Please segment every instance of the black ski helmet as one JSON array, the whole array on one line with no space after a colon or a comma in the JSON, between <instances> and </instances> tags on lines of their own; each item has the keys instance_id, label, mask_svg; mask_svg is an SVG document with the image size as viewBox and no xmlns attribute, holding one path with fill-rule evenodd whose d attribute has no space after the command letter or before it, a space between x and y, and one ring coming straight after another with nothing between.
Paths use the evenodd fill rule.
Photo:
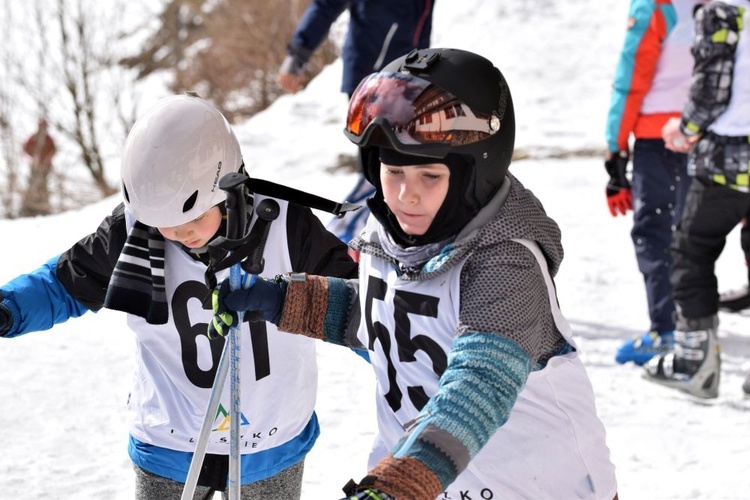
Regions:
<instances>
[{"instance_id":1,"label":"black ski helmet","mask_svg":"<svg viewBox=\"0 0 750 500\"><path fill-rule=\"evenodd\" d=\"M364 79L354 93L350 102L345 135L360 148L365 175L371 183L375 184L373 177L379 170L378 147L392 148L400 153L444 159L450 152L470 158L473 179L465 196L478 207L485 206L503 182L512 158L515 134L514 110L510 90L502 73L486 58L461 49L434 48L429 49L416 49L386 65L381 71ZM469 132L461 126L447 125L457 112L464 115L462 119L472 119L471 127L478 125L484 129ZM435 128L441 126L451 129L435 134ZM377 83L378 78L391 80L387 85ZM400 113L395 117L394 109Z\"/></svg>"}]
</instances>

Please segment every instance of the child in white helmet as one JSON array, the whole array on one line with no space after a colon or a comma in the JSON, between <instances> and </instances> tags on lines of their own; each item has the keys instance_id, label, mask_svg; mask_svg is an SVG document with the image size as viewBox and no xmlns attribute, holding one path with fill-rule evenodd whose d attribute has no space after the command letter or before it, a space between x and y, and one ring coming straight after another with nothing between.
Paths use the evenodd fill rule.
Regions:
<instances>
[{"instance_id":1,"label":"child in white helmet","mask_svg":"<svg viewBox=\"0 0 750 500\"><path fill-rule=\"evenodd\" d=\"M363 233L349 245L360 252L359 281L301 274L256 281L250 289L229 292L224 284L218 292L217 320L237 320L223 311L259 311L286 331L355 348L368 349L375 375L378 434L365 478L344 488L351 498L385 499L534 498L616 499L617 485L602 424L597 416L593 392L568 325L560 312L553 280L563 256L558 225L544 213L540 202L508 170L514 146L514 112L508 84L488 59L459 49L417 49L362 81L350 103L345 135L360 147L368 178L376 188L376 195L367 202L372 214Z\"/></svg>"},{"instance_id":2,"label":"child in white helmet","mask_svg":"<svg viewBox=\"0 0 750 500\"><path fill-rule=\"evenodd\" d=\"M226 236L225 193L216 184L225 173L238 172L243 166L240 147L230 125L215 107L195 95L165 97L134 124L125 145L121 168L124 200L92 233L33 272L21 275L0 288L0 337L9 338L39 330L103 307L127 312L127 323L136 335L136 377L128 402L131 418L129 452L136 471L136 499L178 498L182 492L205 412L225 339L196 343L196 337L204 334L213 313L202 304L210 294L204 279L209 261L206 245L218 236ZM241 340L249 355L242 357L242 434L249 437L240 444L242 498L300 498L304 458L320 433L314 410L317 380L315 345L310 339L277 334L275 325L257 323L241 325ZM355 277L357 265L348 256L346 246L326 230L310 210L279 199L280 216L271 223L263 255L266 275L295 271ZM229 407L229 384L225 384L215 425L208 442L196 493L201 498L213 498L213 492L226 490L229 452L228 426L220 424ZM255 194L248 202L258 204L264 197ZM256 219L248 215L248 230L255 226ZM223 280L227 269L215 276Z\"/></svg>"}]
</instances>

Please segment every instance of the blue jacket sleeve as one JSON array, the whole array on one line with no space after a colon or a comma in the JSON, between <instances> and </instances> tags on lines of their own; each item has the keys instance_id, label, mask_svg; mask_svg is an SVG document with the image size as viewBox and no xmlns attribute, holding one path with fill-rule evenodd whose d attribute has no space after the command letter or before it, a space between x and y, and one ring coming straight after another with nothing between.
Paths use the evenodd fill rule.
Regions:
<instances>
[{"instance_id":1,"label":"blue jacket sleeve","mask_svg":"<svg viewBox=\"0 0 750 500\"><path fill-rule=\"evenodd\" d=\"M301 47L311 52L317 48L328 33L333 23L341 14L346 9L350 2L342 0L314 0L306 10L292 38L291 43L294 46Z\"/></svg>"},{"instance_id":2,"label":"blue jacket sleeve","mask_svg":"<svg viewBox=\"0 0 750 500\"><path fill-rule=\"evenodd\" d=\"M59 256L56 256L31 273L19 276L1 287L3 299L1 305L6 307L13 319L13 323L3 338L12 338L29 332L46 330L69 319L83 315L88 309L73 298L57 277L56 269Z\"/></svg>"}]
</instances>

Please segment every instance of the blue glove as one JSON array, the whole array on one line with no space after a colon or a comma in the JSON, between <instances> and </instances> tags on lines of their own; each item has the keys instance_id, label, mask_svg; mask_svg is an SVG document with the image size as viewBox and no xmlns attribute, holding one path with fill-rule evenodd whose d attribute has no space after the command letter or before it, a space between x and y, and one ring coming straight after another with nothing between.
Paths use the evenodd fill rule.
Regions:
<instances>
[{"instance_id":1,"label":"blue glove","mask_svg":"<svg viewBox=\"0 0 750 500\"><path fill-rule=\"evenodd\" d=\"M0 290L0 336L4 335L10 330L13 325L13 316L11 310L3 303L4 297Z\"/></svg>"},{"instance_id":2,"label":"blue glove","mask_svg":"<svg viewBox=\"0 0 750 500\"><path fill-rule=\"evenodd\" d=\"M281 277L271 280L257 277L250 285L229 293L224 300L226 306L230 311L256 313L255 316L262 320L270 322L278 326L280 324L288 283Z\"/></svg>"},{"instance_id":3,"label":"blue glove","mask_svg":"<svg viewBox=\"0 0 750 500\"><path fill-rule=\"evenodd\" d=\"M214 316L209 324L207 334L210 339L226 335L232 327L239 325L246 317L246 313L259 313L250 315L278 325L280 323L286 292L287 283L282 279L270 280L250 275L250 279L239 290L231 291L228 280L224 280L219 288L212 292L212 304Z\"/></svg>"}]
</instances>

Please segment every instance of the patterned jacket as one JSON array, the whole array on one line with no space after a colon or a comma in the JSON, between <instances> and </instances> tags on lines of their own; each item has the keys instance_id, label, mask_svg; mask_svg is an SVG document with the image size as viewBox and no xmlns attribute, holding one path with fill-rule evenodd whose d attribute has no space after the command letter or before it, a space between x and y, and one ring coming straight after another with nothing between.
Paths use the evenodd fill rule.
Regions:
<instances>
[{"instance_id":1,"label":"patterned jacket","mask_svg":"<svg viewBox=\"0 0 750 500\"><path fill-rule=\"evenodd\" d=\"M682 112L681 131L687 136L703 135L691 152L689 159L689 172L693 175L746 192L750 190L748 167L750 160L750 49L750 34L746 30L750 20L750 3L746 0L713 1L696 13L696 39L692 50L695 64L689 99Z\"/></svg>"}]
</instances>

